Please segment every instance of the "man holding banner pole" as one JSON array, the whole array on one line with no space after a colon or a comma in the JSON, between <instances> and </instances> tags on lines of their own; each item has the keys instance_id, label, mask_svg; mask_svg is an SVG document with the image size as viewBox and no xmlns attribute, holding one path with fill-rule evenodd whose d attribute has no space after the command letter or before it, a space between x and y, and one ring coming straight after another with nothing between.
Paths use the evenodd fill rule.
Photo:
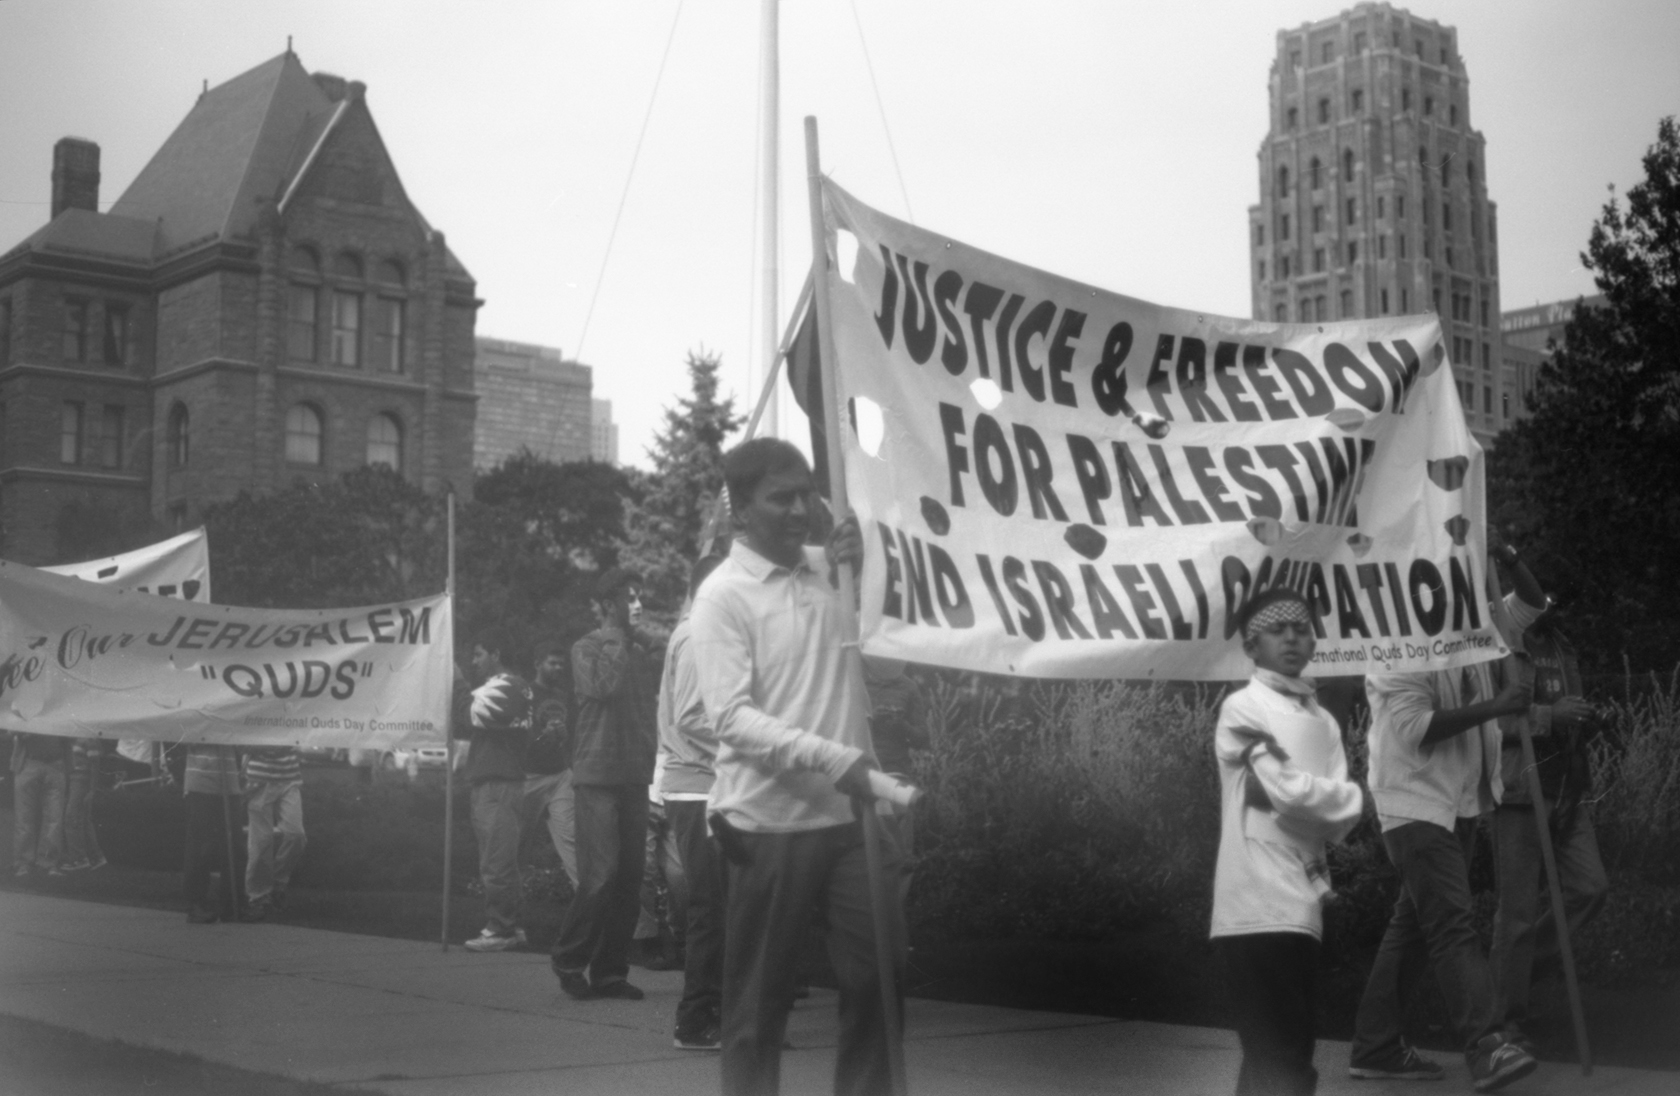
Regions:
<instances>
[{"instance_id":1,"label":"man holding banner pole","mask_svg":"<svg viewBox=\"0 0 1680 1096\"><path fill-rule=\"evenodd\" d=\"M870 804L873 760L868 727L869 702L854 653L845 646L845 605L831 580L837 567L858 567L863 553L857 521L841 521L824 549L805 546L814 483L804 456L785 440L762 438L740 444L725 457L725 479L742 537L697 595L691 615L692 645L707 714L713 719L719 744L709 817L724 857L726 907L722 1031L722 1085L725 1094L775 1094L799 943L813 906L826 905L829 951L840 990L840 1028L835 1085L836 1092L889 1092L889 1059L903 1033L889 1024L877 958L877 937L863 831L855 803ZM899 994L902 974L902 909L891 889L895 984L887 990Z\"/></svg>"}]
</instances>

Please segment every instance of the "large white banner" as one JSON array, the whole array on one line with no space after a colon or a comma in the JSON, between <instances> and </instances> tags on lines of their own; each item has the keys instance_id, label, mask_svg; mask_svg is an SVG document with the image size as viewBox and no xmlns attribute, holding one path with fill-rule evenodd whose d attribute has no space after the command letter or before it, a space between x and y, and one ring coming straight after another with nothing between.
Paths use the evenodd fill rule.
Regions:
<instances>
[{"instance_id":1,"label":"large white banner","mask_svg":"<svg viewBox=\"0 0 1680 1096\"><path fill-rule=\"evenodd\" d=\"M0 562L0 725L11 730L57 735L256 745L288 745L379 749L444 742L454 673L452 611L447 596L354 609L274 610L194 604Z\"/></svg>"},{"instance_id":2,"label":"large white banner","mask_svg":"<svg viewBox=\"0 0 1680 1096\"><path fill-rule=\"evenodd\" d=\"M113 557L41 568L49 572L158 595L205 603L211 602L209 557L206 531L201 528Z\"/></svg>"},{"instance_id":3,"label":"large white banner","mask_svg":"<svg viewBox=\"0 0 1680 1096\"><path fill-rule=\"evenodd\" d=\"M850 503L862 522L867 552L861 587L863 646L871 653L963 669L1056 678L1238 679L1251 671L1229 622L1246 597L1278 582L1299 588L1314 606L1320 632L1313 674L1456 667L1504 654L1484 599L1484 455L1466 427L1434 315L1308 324L1271 324L1151 305L1023 266L889 218L825 182L825 216L834 236L836 277L828 279L840 383L854 426L842 431Z\"/></svg>"}]
</instances>

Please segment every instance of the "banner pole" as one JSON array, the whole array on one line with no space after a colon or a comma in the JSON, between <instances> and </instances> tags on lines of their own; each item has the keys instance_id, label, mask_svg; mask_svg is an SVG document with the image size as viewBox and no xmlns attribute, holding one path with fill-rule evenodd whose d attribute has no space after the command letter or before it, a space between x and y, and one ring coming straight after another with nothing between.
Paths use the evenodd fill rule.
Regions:
<instances>
[{"instance_id":1,"label":"banner pole","mask_svg":"<svg viewBox=\"0 0 1680 1096\"><path fill-rule=\"evenodd\" d=\"M812 284L818 324L819 357L827 372L824 412L831 509L836 524L850 515L840 439L843 394L839 381L828 291L828 257L827 234L822 211L822 184L816 117L807 115L804 120L812 249ZM893 1096L904 1096L907 1090L895 956L897 948L896 919L892 917L883 864L880 821L873 802L853 803L861 818L874 929L877 971L888 1052L889 1080ZM859 645L855 578L849 566L838 568L844 651L848 651L847 668L854 681L863 675Z\"/></svg>"},{"instance_id":2,"label":"banner pole","mask_svg":"<svg viewBox=\"0 0 1680 1096\"><path fill-rule=\"evenodd\" d=\"M445 787L445 817L443 851L443 869L440 942L442 951L448 953L450 924L450 891L452 875L454 798L454 729L451 723L454 707L453 702L444 714L443 724L446 732ZM455 563L455 496L452 490L446 495L446 530L447 546L446 595L450 604L450 620L454 619Z\"/></svg>"},{"instance_id":3,"label":"banner pole","mask_svg":"<svg viewBox=\"0 0 1680 1096\"><path fill-rule=\"evenodd\" d=\"M1577 973L1553 844L1549 827L1549 816L1527 716L1516 719L1526 780L1528 786L1559 947L1574 1033L1583 1076L1592 1076L1593 1067ZM1490 560L1488 565L1488 585L1499 611L1503 617L1503 597L1496 569ZM1526 673L1528 659L1522 635L1516 635L1506 640L1512 650L1522 661Z\"/></svg>"},{"instance_id":4,"label":"banner pole","mask_svg":"<svg viewBox=\"0 0 1680 1096\"><path fill-rule=\"evenodd\" d=\"M233 909L236 920L241 916L240 881L236 874L236 857L233 838L234 818L231 802L231 794L226 791L226 782L224 769L222 800L223 804L226 862L228 891L233 896ZM223 762L231 755L234 761L234 768L236 775L238 770L237 756L232 746L221 746L221 750L228 751L222 757Z\"/></svg>"}]
</instances>

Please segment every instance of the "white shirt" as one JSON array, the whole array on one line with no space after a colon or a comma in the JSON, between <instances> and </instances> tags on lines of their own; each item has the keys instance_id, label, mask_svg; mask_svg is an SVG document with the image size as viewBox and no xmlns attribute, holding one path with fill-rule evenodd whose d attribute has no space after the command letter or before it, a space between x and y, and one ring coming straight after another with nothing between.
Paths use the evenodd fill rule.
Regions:
<instances>
[{"instance_id":1,"label":"white shirt","mask_svg":"<svg viewBox=\"0 0 1680 1096\"><path fill-rule=\"evenodd\" d=\"M751 832L798 832L850 823L854 817L848 797L836 789L833 782L871 749L868 725L869 704L857 652L843 647L842 608L822 549L807 547L803 564L793 569L772 563L739 541L698 592L690 615L691 643L706 710L719 741L710 807L739 829Z\"/></svg>"}]
</instances>

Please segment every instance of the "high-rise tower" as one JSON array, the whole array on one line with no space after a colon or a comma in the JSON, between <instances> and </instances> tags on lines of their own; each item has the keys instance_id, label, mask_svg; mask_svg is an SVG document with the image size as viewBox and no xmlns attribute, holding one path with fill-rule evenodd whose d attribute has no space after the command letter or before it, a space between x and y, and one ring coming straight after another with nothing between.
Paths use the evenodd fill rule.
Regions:
<instances>
[{"instance_id":1,"label":"high-rise tower","mask_svg":"<svg viewBox=\"0 0 1680 1096\"><path fill-rule=\"evenodd\" d=\"M1270 76L1270 129L1258 153L1261 202L1249 208L1254 318L1309 322L1433 311L1438 314L1470 428L1484 443L1504 427L1495 203L1486 196L1485 138L1470 126L1469 83L1453 29L1384 3L1362 3L1334 17L1280 32Z\"/></svg>"}]
</instances>

